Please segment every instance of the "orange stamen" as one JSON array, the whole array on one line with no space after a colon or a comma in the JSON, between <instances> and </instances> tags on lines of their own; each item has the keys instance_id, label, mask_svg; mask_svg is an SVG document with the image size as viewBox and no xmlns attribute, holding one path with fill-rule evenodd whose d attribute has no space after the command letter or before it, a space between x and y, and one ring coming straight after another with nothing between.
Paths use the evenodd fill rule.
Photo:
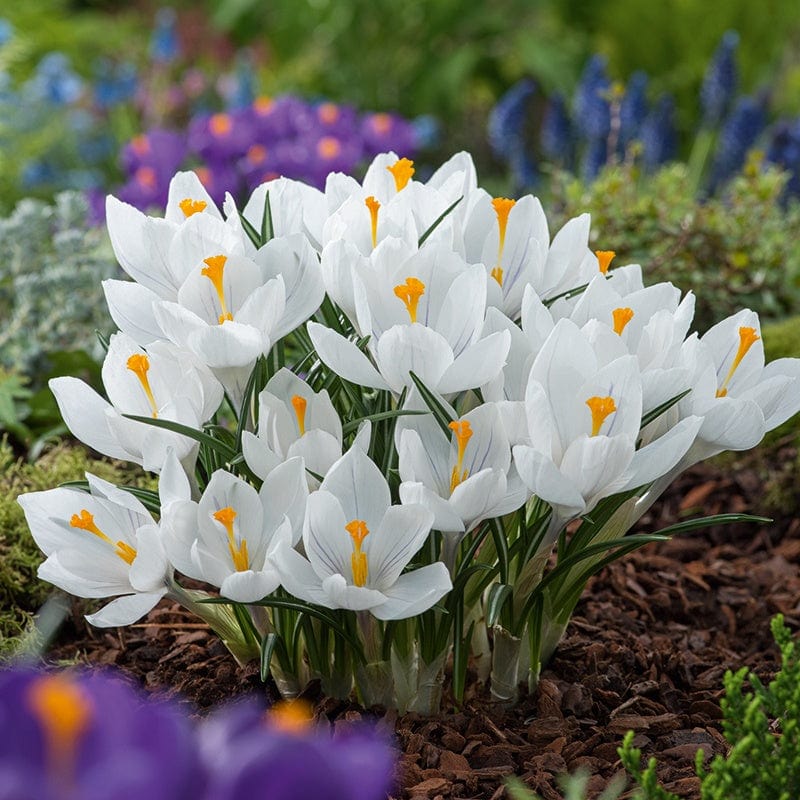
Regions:
<instances>
[{"instance_id":1,"label":"orange stamen","mask_svg":"<svg viewBox=\"0 0 800 800\"><path fill-rule=\"evenodd\" d=\"M353 542L353 552L351 556L351 565L354 585L361 587L366 585L368 570L367 556L362 550L362 545L364 540L369 533L366 523L362 520L354 519L345 526Z\"/></svg>"},{"instance_id":2,"label":"orange stamen","mask_svg":"<svg viewBox=\"0 0 800 800\"><path fill-rule=\"evenodd\" d=\"M234 567L239 572L249 570L249 560L246 540L242 539L237 547L234 530L234 521L237 515L232 507L226 507L219 510L212 515L215 520L224 526L227 533L229 550Z\"/></svg>"},{"instance_id":3,"label":"orange stamen","mask_svg":"<svg viewBox=\"0 0 800 800\"><path fill-rule=\"evenodd\" d=\"M417 310L420 297L425 293L425 284L414 277L407 277L405 284L400 284L394 287L394 293L404 304L409 314L410 320L412 324L416 322L417 318Z\"/></svg>"},{"instance_id":4,"label":"orange stamen","mask_svg":"<svg viewBox=\"0 0 800 800\"><path fill-rule=\"evenodd\" d=\"M305 417L307 405L307 400L303 397L299 395L292 395L291 402L297 419L299 432L300 436L303 436L305 432Z\"/></svg>"},{"instance_id":5,"label":"orange stamen","mask_svg":"<svg viewBox=\"0 0 800 800\"><path fill-rule=\"evenodd\" d=\"M151 407L153 419L158 418L158 407L151 388L147 374L150 368L149 360L147 356L141 353L137 353L132 355L128 358L126 363L127 369L133 372L139 380L146 397Z\"/></svg>"},{"instance_id":6,"label":"orange stamen","mask_svg":"<svg viewBox=\"0 0 800 800\"><path fill-rule=\"evenodd\" d=\"M739 340L739 344L738 349L730 368L723 382L716 393L716 397L725 397L727 394L727 386L745 356L753 344L761 338L756 332L756 328L743 326L738 328Z\"/></svg>"},{"instance_id":7,"label":"orange stamen","mask_svg":"<svg viewBox=\"0 0 800 800\"><path fill-rule=\"evenodd\" d=\"M328 160L334 159L340 155L342 148L340 141L336 137L330 136L325 136L319 140L316 147L319 157Z\"/></svg>"},{"instance_id":8,"label":"orange stamen","mask_svg":"<svg viewBox=\"0 0 800 800\"><path fill-rule=\"evenodd\" d=\"M380 202L376 200L374 196L370 196L365 199L365 204L369 211L371 220L371 233L373 249L377 244L378 213L381 205Z\"/></svg>"},{"instance_id":9,"label":"orange stamen","mask_svg":"<svg viewBox=\"0 0 800 800\"><path fill-rule=\"evenodd\" d=\"M78 514L73 514L70 520L71 526L91 533L115 548L115 554L124 561L130 565L136 557L137 550L122 540L115 542L97 526L94 520L94 516L86 509L82 509Z\"/></svg>"},{"instance_id":10,"label":"orange stamen","mask_svg":"<svg viewBox=\"0 0 800 800\"><path fill-rule=\"evenodd\" d=\"M634 315L633 309L626 307L620 307L612 311L613 323L613 330L619 335L621 335L623 331Z\"/></svg>"},{"instance_id":11,"label":"orange stamen","mask_svg":"<svg viewBox=\"0 0 800 800\"><path fill-rule=\"evenodd\" d=\"M599 434L600 429L608 416L617 410L616 404L612 397L608 396L602 397L598 396L594 396L585 401L590 410L592 417L592 429L591 436L595 436Z\"/></svg>"},{"instance_id":12,"label":"orange stamen","mask_svg":"<svg viewBox=\"0 0 800 800\"><path fill-rule=\"evenodd\" d=\"M223 113L219 113L212 115L209 121L209 129L213 136L220 137L227 136L232 131L233 123L230 115Z\"/></svg>"},{"instance_id":13,"label":"orange stamen","mask_svg":"<svg viewBox=\"0 0 800 800\"><path fill-rule=\"evenodd\" d=\"M267 713L267 719L272 726L285 733L291 734L302 733L308 729L313 717L313 709L310 703L301 699L297 699L289 701L282 701L273 706Z\"/></svg>"},{"instance_id":14,"label":"orange stamen","mask_svg":"<svg viewBox=\"0 0 800 800\"><path fill-rule=\"evenodd\" d=\"M608 273L612 261L616 254L615 251L595 251L595 254L598 260L599 271L604 275Z\"/></svg>"},{"instance_id":15,"label":"orange stamen","mask_svg":"<svg viewBox=\"0 0 800 800\"><path fill-rule=\"evenodd\" d=\"M491 202L496 214L499 232L498 248L496 270L498 270L497 275L493 269L491 274L502 287L503 273L501 264L505 241L507 226L510 212L516 203L513 199L499 197L493 199Z\"/></svg>"},{"instance_id":16,"label":"orange stamen","mask_svg":"<svg viewBox=\"0 0 800 800\"><path fill-rule=\"evenodd\" d=\"M204 263L208 266L201 270L201 274L209 279L213 284L218 296L222 312L218 319L219 324L233 320L233 316L227 309L224 294L223 280L224 274L224 269L227 261L227 257L223 255L217 255L204 259Z\"/></svg>"},{"instance_id":17,"label":"orange stamen","mask_svg":"<svg viewBox=\"0 0 800 800\"><path fill-rule=\"evenodd\" d=\"M329 102L321 104L318 108L318 116L321 122L329 125L335 123L338 119L340 115L340 109L336 104Z\"/></svg>"},{"instance_id":18,"label":"orange stamen","mask_svg":"<svg viewBox=\"0 0 800 800\"><path fill-rule=\"evenodd\" d=\"M180 201L179 206L186 218L191 217L193 214L201 212L207 207L206 201L200 200L194 200L190 198L186 198Z\"/></svg>"},{"instance_id":19,"label":"orange stamen","mask_svg":"<svg viewBox=\"0 0 800 800\"><path fill-rule=\"evenodd\" d=\"M401 158L392 165L386 168L393 176L395 181L396 191L401 191L408 184L415 172L413 165L413 161L407 158Z\"/></svg>"},{"instance_id":20,"label":"orange stamen","mask_svg":"<svg viewBox=\"0 0 800 800\"><path fill-rule=\"evenodd\" d=\"M451 472L451 477L450 490L451 494L460 483L467 479L468 475L468 471L463 469L463 461L467 445L473 434L469 421L464 420L450 422L448 427L454 432L454 436L458 446L456 463Z\"/></svg>"}]
</instances>

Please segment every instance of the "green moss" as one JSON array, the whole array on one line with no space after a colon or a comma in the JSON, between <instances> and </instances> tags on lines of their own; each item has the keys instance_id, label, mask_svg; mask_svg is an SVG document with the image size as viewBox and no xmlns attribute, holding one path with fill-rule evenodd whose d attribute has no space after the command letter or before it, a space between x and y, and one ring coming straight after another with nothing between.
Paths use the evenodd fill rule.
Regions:
<instances>
[{"instance_id":1,"label":"green moss","mask_svg":"<svg viewBox=\"0 0 800 800\"><path fill-rule=\"evenodd\" d=\"M35 613L53 588L37 579L36 572L43 557L30 534L21 508L17 502L18 494L51 489L65 482L83 479L87 471L114 483L142 486L152 486L155 480L133 466L112 462L92 459L83 448L62 443L43 455L33 464L18 460L8 442L4 440L0 442L0 650L7 650L11 640L21 635Z\"/></svg>"}]
</instances>

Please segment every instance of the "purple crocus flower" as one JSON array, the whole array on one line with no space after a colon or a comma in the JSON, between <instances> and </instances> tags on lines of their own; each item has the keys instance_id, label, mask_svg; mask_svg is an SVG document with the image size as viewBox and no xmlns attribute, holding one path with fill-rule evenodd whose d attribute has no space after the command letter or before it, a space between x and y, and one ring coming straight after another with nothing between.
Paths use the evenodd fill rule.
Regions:
<instances>
[{"instance_id":1,"label":"purple crocus flower","mask_svg":"<svg viewBox=\"0 0 800 800\"><path fill-rule=\"evenodd\" d=\"M243 704L225 710L204 724L200 732L201 753L209 771L208 800L297 800L301 798L324 798L328 800L383 800L391 787L395 757L386 739L370 729L355 730L331 737L326 731L315 730L301 715L291 711L268 717L255 705Z\"/></svg>"},{"instance_id":2,"label":"purple crocus flower","mask_svg":"<svg viewBox=\"0 0 800 800\"><path fill-rule=\"evenodd\" d=\"M130 177L141 167L149 167L157 172L159 179L159 183L167 182L182 165L187 153L185 134L162 129L153 129L135 137L123 147L121 159L124 168Z\"/></svg>"},{"instance_id":3,"label":"purple crocus flower","mask_svg":"<svg viewBox=\"0 0 800 800\"><path fill-rule=\"evenodd\" d=\"M196 115L189 124L188 143L191 151L208 161L223 162L242 157L250 146L255 142L253 113L251 107L229 111Z\"/></svg>"},{"instance_id":4,"label":"purple crocus flower","mask_svg":"<svg viewBox=\"0 0 800 800\"><path fill-rule=\"evenodd\" d=\"M329 133L316 137L310 136L298 143L306 149L309 155L302 169L302 173L298 176L318 188L324 189L327 176L332 172L351 173L361 160L363 152L360 140L351 136L339 137Z\"/></svg>"},{"instance_id":5,"label":"purple crocus flower","mask_svg":"<svg viewBox=\"0 0 800 800\"><path fill-rule=\"evenodd\" d=\"M360 126L360 134L363 144L365 158L372 158L380 153L393 151L402 157L413 157L419 146L419 137L414 124L398 115L385 112L364 114Z\"/></svg>"},{"instance_id":6,"label":"purple crocus flower","mask_svg":"<svg viewBox=\"0 0 800 800\"><path fill-rule=\"evenodd\" d=\"M235 197L240 192L242 180L233 163L221 161L208 161L206 165L199 166L194 169L201 182L215 203L220 206L224 203L226 193L230 193Z\"/></svg>"},{"instance_id":7,"label":"purple crocus flower","mask_svg":"<svg viewBox=\"0 0 800 800\"><path fill-rule=\"evenodd\" d=\"M204 780L192 732L187 719L172 706L151 700L146 702L129 685L102 672L47 672L15 667L0 674L0 713L4 734L0 739L0 800L132 800L146 796L150 800L193 800L202 792Z\"/></svg>"}]
</instances>

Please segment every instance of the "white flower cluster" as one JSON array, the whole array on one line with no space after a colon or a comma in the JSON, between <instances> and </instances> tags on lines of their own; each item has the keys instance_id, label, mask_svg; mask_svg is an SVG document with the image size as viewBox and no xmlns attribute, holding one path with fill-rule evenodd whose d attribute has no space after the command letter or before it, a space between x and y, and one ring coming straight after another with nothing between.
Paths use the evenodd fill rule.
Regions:
<instances>
[{"instance_id":1,"label":"white flower cluster","mask_svg":"<svg viewBox=\"0 0 800 800\"><path fill-rule=\"evenodd\" d=\"M389 152L374 159L362 184L340 174L329 176L325 192L282 178L259 187L240 213L230 196L220 212L193 173L178 173L171 184L165 218L151 218L110 196L106 211L114 252L132 281L104 281L105 298L120 333L113 336L102 369L107 401L77 379L64 377L50 383L72 434L98 451L160 473L158 522L135 496L89 476L90 493L61 488L20 497L34 537L47 556L40 576L81 597L123 596L90 618L95 625L131 624L166 594L175 596L174 570L219 588L221 596L237 603L256 603L277 592L320 607L370 613L379 620L411 619L443 600L470 558L483 558L475 541L485 522L546 505L546 532L526 556L544 558L569 521L588 514L608 497L635 492L626 530L681 469L724 449L747 449L800 408L800 361L788 358L765 366L758 317L744 310L701 335L690 333L695 299L668 283L644 286L639 265L611 268L613 252L590 252L588 214L572 220L553 236L537 198L493 198L479 188L470 156L457 154L425 182L415 180L412 162ZM211 440L217 462L202 453Z\"/></svg>"}]
</instances>

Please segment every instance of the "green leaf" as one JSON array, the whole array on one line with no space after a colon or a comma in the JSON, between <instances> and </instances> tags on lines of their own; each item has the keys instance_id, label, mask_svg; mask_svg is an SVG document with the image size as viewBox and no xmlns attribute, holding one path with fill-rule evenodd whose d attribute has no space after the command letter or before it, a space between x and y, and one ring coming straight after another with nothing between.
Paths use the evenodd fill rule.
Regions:
<instances>
[{"instance_id":1,"label":"green leaf","mask_svg":"<svg viewBox=\"0 0 800 800\"><path fill-rule=\"evenodd\" d=\"M124 414L122 416L129 419L184 435L205 445L213 451L219 454L226 461L231 461L237 454L227 445L206 433L173 421L136 415Z\"/></svg>"},{"instance_id":2,"label":"green leaf","mask_svg":"<svg viewBox=\"0 0 800 800\"><path fill-rule=\"evenodd\" d=\"M272 213L271 208L271 204L269 191L267 191L265 197L265 201L261 227L261 242L260 246L262 246L274 238L274 230Z\"/></svg>"},{"instance_id":3,"label":"green leaf","mask_svg":"<svg viewBox=\"0 0 800 800\"><path fill-rule=\"evenodd\" d=\"M428 407L447 438L449 439L452 432L449 427L450 422L454 421L449 412L435 395L412 370L409 374L420 394L423 400Z\"/></svg>"},{"instance_id":4,"label":"green leaf","mask_svg":"<svg viewBox=\"0 0 800 800\"><path fill-rule=\"evenodd\" d=\"M743 514L727 513L692 519L672 525L658 531L656 534L668 537L678 533L683 533L701 528L719 524L727 524L739 522L749 522L766 524L772 522L772 519L753 515Z\"/></svg>"},{"instance_id":5,"label":"green leaf","mask_svg":"<svg viewBox=\"0 0 800 800\"><path fill-rule=\"evenodd\" d=\"M366 420L373 421L380 421L402 416L415 415L426 415L428 411L395 409L394 410L367 415L359 419L348 422L343 425L343 435L345 436L357 430L361 423Z\"/></svg>"},{"instance_id":6,"label":"green leaf","mask_svg":"<svg viewBox=\"0 0 800 800\"><path fill-rule=\"evenodd\" d=\"M260 237L259 233L251 223L246 218L242 212L239 212L239 216L244 230L250 240L257 249L260 247Z\"/></svg>"},{"instance_id":7,"label":"green leaf","mask_svg":"<svg viewBox=\"0 0 800 800\"><path fill-rule=\"evenodd\" d=\"M691 392L691 388L689 388L670 399L649 412L642 417L640 428L641 429L659 417Z\"/></svg>"},{"instance_id":8,"label":"green leaf","mask_svg":"<svg viewBox=\"0 0 800 800\"><path fill-rule=\"evenodd\" d=\"M260 678L262 683L266 682L268 678L270 670L270 664L277 641L279 637L275 632L267 632L262 639L260 643Z\"/></svg>"},{"instance_id":9,"label":"green leaf","mask_svg":"<svg viewBox=\"0 0 800 800\"><path fill-rule=\"evenodd\" d=\"M418 241L418 247L421 247L430 236L441 223L456 207L463 199L464 196L460 197L445 210L431 225L420 237Z\"/></svg>"},{"instance_id":10,"label":"green leaf","mask_svg":"<svg viewBox=\"0 0 800 800\"><path fill-rule=\"evenodd\" d=\"M130 494L135 497L151 512L156 514L160 514L161 507L158 492L143 488L123 485L115 487ZM73 481L69 481L59 484L59 488L70 488L79 489L86 492L90 491L89 483L85 480L77 480Z\"/></svg>"},{"instance_id":11,"label":"green leaf","mask_svg":"<svg viewBox=\"0 0 800 800\"><path fill-rule=\"evenodd\" d=\"M508 598L513 594L513 586L503 583L496 583L490 588L486 608L486 623L489 628L493 627L498 620L502 611L503 606Z\"/></svg>"},{"instance_id":12,"label":"green leaf","mask_svg":"<svg viewBox=\"0 0 800 800\"><path fill-rule=\"evenodd\" d=\"M580 286L570 289L552 297L542 301L545 306L547 307L551 306L554 302L562 298L569 299L583 293L587 288L589 284L587 283Z\"/></svg>"}]
</instances>

